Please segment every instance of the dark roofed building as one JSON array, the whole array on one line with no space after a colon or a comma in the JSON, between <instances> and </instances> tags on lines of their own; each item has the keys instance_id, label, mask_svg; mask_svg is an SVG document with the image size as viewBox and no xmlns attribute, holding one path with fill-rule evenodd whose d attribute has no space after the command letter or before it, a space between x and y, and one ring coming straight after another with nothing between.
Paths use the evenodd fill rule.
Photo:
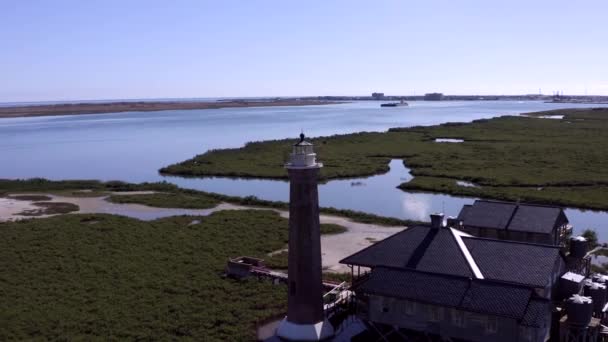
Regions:
<instances>
[{"instance_id":1,"label":"dark roofed building","mask_svg":"<svg viewBox=\"0 0 608 342\"><path fill-rule=\"evenodd\" d=\"M353 288L357 301L357 315L376 329L397 329L400 334L414 332L471 341L545 341L549 336L551 317L551 300L560 276L564 273L565 263L558 246L510 241L475 237L450 227L421 225L409 228L343 259L341 263L351 265L353 272ZM486 221L509 226L504 221L504 212Z\"/></svg>"},{"instance_id":2,"label":"dark roofed building","mask_svg":"<svg viewBox=\"0 0 608 342\"><path fill-rule=\"evenodd\" d=\"M477 200L474 204L464 206L457 218L462 224L459 229L476 236L547 244L560 245L564 240L569 227L567 218L562 208L557 207L482 200Z\"/></svg>"},{"instance_id":3,"label":"dark roofed building","mask_svg":"<svg viewBox=\"0 0 608 342\"><path fill-rule=\"evenodd\" d=\"M356 288L362 318L374 325L399 327L408 330L423 331L428 334L472 341L544 341L549 335L551 315L551 300L538 297L530 287L488 280L424 272L400 268L379 267L374 269L370 277Z\"/></svg>"},{"instance_id":4,"label":"dark roofed building","mask_svg":"<svg viewBox=\"0 0 608 342\"><path fill-rule=\"evenodd\" d=\"M563 259L557 246L523 243L474 237L452 228L433 228L426 226L417 226L407 229L341 260L343 264L373 268L380 266L392 267L483 279L488 279L525 285L536 289L541 296L550 297L552 287L565 267Z\"/></svg>"}]
</instances>

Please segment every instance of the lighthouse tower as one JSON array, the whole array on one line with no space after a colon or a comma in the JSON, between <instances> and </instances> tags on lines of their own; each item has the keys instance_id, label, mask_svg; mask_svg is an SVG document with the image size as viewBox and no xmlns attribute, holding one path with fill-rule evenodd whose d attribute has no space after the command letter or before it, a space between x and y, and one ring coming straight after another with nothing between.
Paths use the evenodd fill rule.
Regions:
<instances>
[{"instance_id":1,"label":"lighthouse tower","mask_svg":"<svg viewBox=\"0 0 608 342\"><path fill-rule=\"evenodd\" d=\"M317 341L326 339L334 335L334 330L330 323L324 318L319 214L318 193L317 184L319 171L323 164L316 163L316 155L310 142L306 142L302 133L299 142L294 145L290 160L286 165L290 180L289 250L288 261L288 311L287 316L280 324L277 330L277 335L283 339L295 341Z\"/></svg>"}]
</instances>

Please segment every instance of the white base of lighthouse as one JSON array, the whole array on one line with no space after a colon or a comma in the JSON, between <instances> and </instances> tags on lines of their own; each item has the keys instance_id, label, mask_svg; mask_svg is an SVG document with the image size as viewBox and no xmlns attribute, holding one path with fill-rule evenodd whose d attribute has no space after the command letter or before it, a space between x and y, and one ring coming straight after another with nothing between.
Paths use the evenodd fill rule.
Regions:
<instances>
[{"instance_id":1,"label":"white base of lighthouse","mask_svg":"<svg viewBox=\"0 0 608 342\"><path fill-rule=\"evenodd\" d=\"M277 336L283 339L294 341L322 341L334 336L334 329L327 319L326 319L315 324L298 324L290 322L285 318L280 323L276 331Z\"/></svg>"}]
</instances>

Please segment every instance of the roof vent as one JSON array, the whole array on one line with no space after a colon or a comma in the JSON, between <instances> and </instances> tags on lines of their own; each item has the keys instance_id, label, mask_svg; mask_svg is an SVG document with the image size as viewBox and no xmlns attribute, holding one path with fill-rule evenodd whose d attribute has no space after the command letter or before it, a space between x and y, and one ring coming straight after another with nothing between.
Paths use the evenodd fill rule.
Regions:
<instances>
[{"instance_id":1,"label":"roof vent","mask_svg":"<svg viewBox=\"0 0 608 342\"><path fill-rule=\"evenodd\" d=\"M442 213L435 213L430 215L431 219L431 227L434 229L440 229L443 225L444 214Z\"/></svg>"}]
</instances>

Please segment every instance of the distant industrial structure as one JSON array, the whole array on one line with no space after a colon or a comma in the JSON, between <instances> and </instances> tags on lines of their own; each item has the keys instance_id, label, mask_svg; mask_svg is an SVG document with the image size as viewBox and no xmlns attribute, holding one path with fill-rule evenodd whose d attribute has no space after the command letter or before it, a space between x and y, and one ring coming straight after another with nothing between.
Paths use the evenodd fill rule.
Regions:
<instances>
[{"instance_id":1,"label":"distant industrial structure","mask_svg":"<svg viewBox=\"0 0 608 342\"><path fill-rule=\"evenodd\" d=\"M376 92L372 93L372 99L377 100L383 100L385 97L384 93L381 93Z\"/></svg>"},{"instance_id":2,"label":"distant industrial structure","mask_svg":"<svg viewBox=\"0 0 608 342\"><path fill-rule=\"evenodd\" d=\"M444 95L442 94L444 93L428 93L424 95L424 101L439 101L443 100Z\"/></svg>"},{"instance_id":3,"label":"distant industrial structure","mask_svg":"<svg viewBox=\"0 0 608 342\"><path fill-rule=\"evenodd\" d=\"M531 101L538 101L566 103L581 103L604 104L608 104L608 96L578 95L561 95L559 98L551 95L525 94L519 95L452 95L442 94L440 101ZM299 99L306 100L333 101L366 101L375 100L398 101L403 99L405 101L424 101L426 95L384 95L381 99L373 96L326 96L302 97ZM384 93L375 93L379 95Z\"/></svg>"}]
</instances>

